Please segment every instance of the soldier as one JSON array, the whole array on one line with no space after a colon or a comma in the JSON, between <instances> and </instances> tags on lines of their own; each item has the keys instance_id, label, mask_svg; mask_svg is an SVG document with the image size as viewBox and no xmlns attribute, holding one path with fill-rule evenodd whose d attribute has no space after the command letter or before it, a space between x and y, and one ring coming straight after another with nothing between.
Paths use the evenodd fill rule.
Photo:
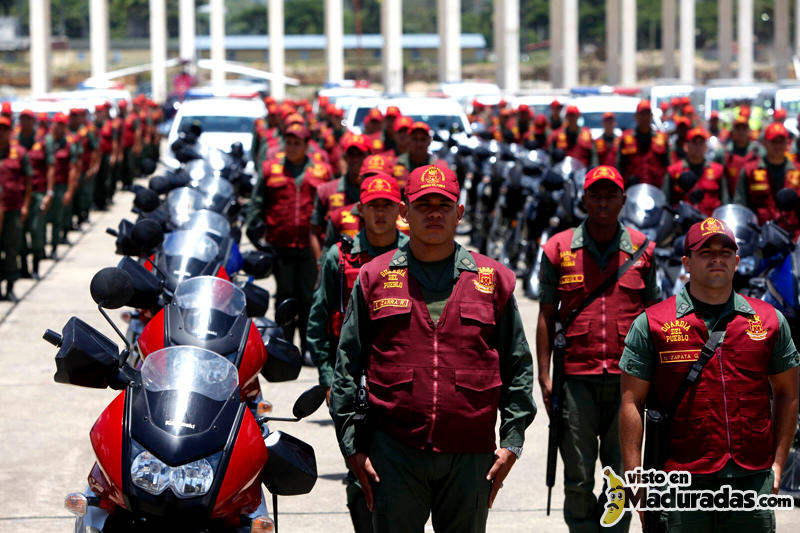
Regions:
<instances>
[{"instance_id":1,"label":"soldier","mask_svg":"<svg viewBox=\"0 0 800 533\"><path fill-rule=\"evenodd\" d=\"M652 112L649 100L641 100L637 106L635 115L636 129L623 132L617 168L625 181L626 186L630 186L636 183L644 183L661 187L668 164L667 140L664 134L653 130L652 125Z\"/></svg>"},{"instance_id":2,"label":"soldier","mask_svg":"<svg viewBox=\"0 0 800 533\"><path fill-rule=\"evenodd\" d=\"M729 139L725 144L715 155L715 161L723 165L728 191L732 193L736 191L739 177L743 168L749 163L758 160L761 152L758 144L751 141L748 120L744 117L738 116L734 121Z\"/></svg>"},{"instance_id":3,"label":"soldier","mask_svg":"<svg viewBox=\"0 0 800 533\"><path fill-rule=\"evenodd\" d=\"M341 334L331 390L331 408L341 449L363 490L376 532L421 532L430 514L435 532L485 532L487 514L503 481L522 451L525 430L536 413L531 391L532 361L513 294L515 276L511 271L487 257L468 251L455 242L455 230L465 208L458 204L459 188L455 174L448 168L428 164L411 172L400 214L410 224L410 243L377 257L362 267L352 290ZM365 420L358 422L366 407L355 398L361 382L369 397ZM495 449L495 426L500 411L500 449Z\"/></svg>"},{"instance_id":4,"label":"soldier","mask_svg":"<svg viewBox=\"0 0 800 533\"><path fill-rule=\"evenodd\" d=\"M705 156L707 145L708 133L701 127L691 129L687 135L686 158L668 167L662 188L670 205L675 206L681 201L685 201L693 205L700 211L709 217L718 206L729 203L730 197L727 187L727 181L723 179L724 169L719 163L706 161Z\"/></svg>"},{"instance_id":5,"label":"soldier","mask_svg":"<svg viewBox=\"0 0 800 533\"><path fill-rule=\"evenodd\" d=\"M750 490L762 494L777 493L781 473L794 432L798 413L798 367L800 360L785 318L770 305L762 301L740 295L733 290L733 279L739 261L735 236L723 221L709 218L692 226L687 234L683 264L692 280L679 294L649 308L637 317L627 336L620 366L623 370L620 430L625 471L640 467L644 405L670 414L671 426L667 437L665 471L689 471L692 485L678 490L719 490L725 484L736 490ZM775 518L772 510L738 512L705 510L668 512L669 532L716 532L775 531ZM700 354L713 332L725 332L711 348L711 361ZM701 363L699 376L694 383L687 382L687 375ZM681 385L688 386L681 398L677 392Z\"/></svg>"},{"instance_id":6,"label":"soldier","mask_svg":"<svg viewBox=\"0 0 800 533\"><path fill-rule=\"evenodd\" d=\"M740 175L733 201L752 209L758 217L759 224L763 224L769 220L776 220L778 224L796 237L800 230L800 221L796 205L786 209L776 201L778 192L786 187L800 194L800 165L787 157L788 133L785 127L779 123L772 123L765 130L765 140L766 154L761 158L746 164Z\"/></svg>"},{"instance_id":7,"label":"soldier","mask_svg":"<svg viewBox=\"0 0 800 533\"><path fill-rule=\"evenodd\" d=\"M620 356L623 349L623 339L635 317L659 298L653 255L655 243L646 244L646 236L623 225L617 220L625 201L623 179L614 167L600 166L586 174L583 202L589 218L578 227L556 234L545 244L540 269L540 308L537 330L537 352L539 381L545 406L550 414L552 393L559 393L563 399L563 434L559 446L564 465L564 482L565 492L564 517L570 531L599 531L600 516L603 510L593 492L595 463L599 455L601 464L619 471L622 465L618 427ZM586 308L573 317L564 334L567 342L563 364L564 382L563 391L553 391L550 370L557 321L563 323L607 279L618 274L621 267L631 259L635 262L603 294L592 299ZM616 528L627 532L629 517ZM634 256L645 245L645 250Z\"/></svg>"},{"instance_id":8,"label":"soldier","mask_svg":"<svg viewBox=\"0 0 800 533\"><path fill-rule=\"evenodd\" d=\"M580 112L577 107L572 105L567 107L565 123L563 127L552 132L548 143L550 153L557 160L561 157L568 156L579 160L588 168L592 162L594 148L591 133L588 127L578 127L578 119L580 116Z\"/></svg>"},{"instance_id":9,"label":"soldier","mask_svg":"<svg viewBox=\"0 0 800 533\"><path fill-rule=\"evenodd\" d=\"M310 220L317 188L331 178L326 165L312 162L307 154L309 130L300 124L291 124L285 130L285 156L281 159L270 159L263 163L262 175L254 188L248 210L246 224L248 238L256 244L263 237L274 246L277 256L274 271L277 286L275 300L277 306L287 298L297 298L303 308L300 314L299 326L303 352L305 352L307 318L312 299L314 284L317 277L317 265L311 250L310 231ZM287 332L287 338L293 338L294 330Z\"/></svg>"},{"instance_id":10,"label":"soldier","mask_svg":"<svg viewBox=\"0 0 800 533\"><path fill-rule=\"evenodd\" d=\"M77 136L82 144L82 149L80 170L81 174L73 210L74 215L76 215L78 226L89 220L88 216L94 195L95 178L100 161L99 146L97 131L93 122L87 124L86 109L76 108L70 111L69 124L70 133Z\"/></svg>"},{"instance_id":11,"label":"soldier","mask_svg":"<svg viewBox=\"0 0 800 533\"><path fill-rule=\"evenodd\" d=\"M20 250L21 278L39 279L39 268L40 262L45 256L45 244L47 213L53 198L54 179L53 156L53 146L47 142L45 134L37 133L34 113L26 109L19 114L20 129L16 140L22 147L26 149L32 172L31 181L31 193L23 228L25 236ZM32 267L29 271L27 256L32 254Z\"/></svg>"},{"instance_id":12,"label":"soldier","mask_svg":"<svg viewBox=\"0 0 800 533\"><path fill-rule=\"evenodd\" d=\"M94 126L98 137L98 146L99 158L95 180L95 187L94 202L98 209L103 210L107 209L107 205L113 195L114 184L112 174L112 168L115 163L114 158L117 151L116 145L119 141L115 137L113 124L108 115L109 104L96 105Z\"/></svg>"},{"instance_id":13,"label":"soldier","mask_svg":"<svg viewBox=\"0 0 800 533\"><path fill-rule=\"evenodd\" d=\"M138 170L136 170L137 156L141 149L141 131L139 117L135 110L128 112L128 100L121 100L119 103L120 118L122 119L121 132L121 145L123 157L120 170L122 185L122 190L129 191L132 189L133 179L138 174Z\"/></svg>"},{"instance_id":14,"label":"soldier","mask_svg":"<svg viewBox=\"0 0 800 533\"><path fill-rule=\"evenodd\" d=\"M605 112L602 118L603 134L595 140L595 157L597 165L616 166L621 138L615 134L616 122L616 118L613 112Z\"/></svg>"},{"instance_id":15,"label":"soldier","mask_svg":"<svg viewBox=\"0 0 800 533\"><path fill-rule=\"evenodd\" d=\"M68 244L65 233L64 223L66 218L65 213L72 202L73 196L77 188L79 176L79 168L80 146L76 139L67 134L68 117L62 113L57 113L53 119L52 131L46 138L46 142L53 146L54 167L54 177L53 196L48 213L48 221L51 225L51 259L57 259L57 245L62 244Z\"/></svg>"},{"instance_id":16,"label":"soldier","mask_svg":"<svg viewBox=\"0 0 800 533\"><path fill-rule=\"evenodd\" d=\"M553 100L550 105L549 110L550 108L549 127L550 131L554 131L559 129L562 127L562 123L561 112L564 106L557 100Z\"/></svg>"},{"instance_id":17,"label":"soldier","mask_svg":"<svg viewBox=\"0 0 800 533\"><path fill-rule=\"evenodd\" d=\"M412 118L407 116L401 116L396 119L394 124L395 132L394 140L395 144L391 154L395 159L399 159L400 155L408 153L410 141L409 129L413 124L414 122Z\"/></svg>"},{"instance_id":18,"label":"soldier","mask_svg":"<svg viewBox=\"0 0 800 533\"><path fill-rule=\"evenodd\" d=\"M387 151L390 150L394 150L396 145L395 138L395 133L394 126L397 118L402 115L398 107L389 105L383 118L383 149Z\"/></svg>"},{"instance_id":19,"label":"soldier","mask_svg":"<svg viewBox=\"0 0 800 533\"><path fill-rule=\"evenodd\" d=\"M404 189L408 174L419 167L432 164L445 164L439 161L427 151L431 141L431 131L429 126L424 122L419 121L411 124L409 128L409 148L407 153L400 155L395 163L396 166L403 167L402 169L396 168L393 174L402 189Z\"/></svg>"},{"instance_id":20,"label":"soldier","mask_svg":"<svg viewBox=\"0 0 800 533\"><path fill-rule=\"evenodd\" d=\"M360 268L377 256L404 245L408 242L408 238L396 230L395 223L399 213L400 191L395 180L388 174L382 173L368 177L361 184L360 198L358 211L364 222L364 228L353 238L343 239L326 251L322 266L320 284L316 290L310 313L307 338L311 357L319 371L319 384L327 388L329 403L338 343L345 309ZM372 531L371 519L361 488L352 472L348 472L347 483L347 503L356 533Z\"/></svg>"},{"instance_id":21,"label":"soldier","mask_svg":"<svg viewBox=\"0 0 800 533\"><path fill-rule=\"evenodd\" d=\"M713 136L717 138L720 143L726 143L730 137L730 131L723 126L720 119L719 112L715 111L712 111L709 118L709 133Z\"/></svg>"},{"instance_id":22,"label":"soldier","mask_svg":"<svg viewBox=\"0 0 800 533\"><path fill-rule=\"evenodd\" d=\"M2 187L2 201L0 208L3 212L2 230L0 234L0 275L6 283L5 290L0 292L0 299L15 302L19 300L14 293L14 285L19 276L18 255L21 249L24 236L23 225L27 217L31 196L31 170L25 149L11 138L11 123L7 117L0 117L0 187Z\"/></svg>"}]
</instances>

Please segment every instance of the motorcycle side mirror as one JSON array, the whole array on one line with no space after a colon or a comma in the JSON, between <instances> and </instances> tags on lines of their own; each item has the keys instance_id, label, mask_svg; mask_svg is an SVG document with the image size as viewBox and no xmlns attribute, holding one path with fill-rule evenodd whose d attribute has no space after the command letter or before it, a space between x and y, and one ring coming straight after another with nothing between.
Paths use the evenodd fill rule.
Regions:
<instances>
[{"instance_id":1,"label":"motorcycle side mirror","mask_svg":"<svg viewBox=\"0 0 800 533\"><path fill-rule=\"evenodd\" d=\"M128 303L134 293L134 287L133 282L129 274L124 270L114 267L108 267L97 272L91 281L90 288L90 292L93 299L99 306L108 309L117 309Z\"/></svg>"},{"instance_id":2,"label":"motorcycle side mirror","mask_svg":"<svg viewBox=\"0 0 800 533\"><path fill-rule=\"evenodd\" d=\"M136 191L134 202L134 206L142 212L147 213L151 212L157 208L158 208L160 201L157 193L151 189L147 188L141 188Z\"/></svg>"},{"instance_id":3,"label":"motorcycle side mirror","mask_svg":"<svg viewBox=\"0 0 800 533\"><path fill-rule=\"evenodd\" d=\"M268 291L250 282L246 282L242 288L246 299L246 313L248 317L263 317L267 312L269 303L270 295Z\"/></svg>"},{"instance_id":4,"label":"motorcycle side mirror","mask_svg":"<svg viewBox=\"0 0 800 533\"><path fill-rule=\"evenodd\" d=\"M164 234L163 229L159 223L151 219L142 219L135 224L131 232L131 241L141 249L145 254L156 248L163 242Z\"/></svg>"},{"instance_id":5,"label":"motorcycle side mirror","mask_svg":"<svg viewBox=\"0 0 800 533\"><path fill-rule=\"evenodd\" d=\"M61 335L51 330L46 331L43 338L55 346L60 347L55 359L56 365L56 372L53 379L57 382L86 387L103 389L114 383L119 370L119 354L117 345L101 333L76 317L71 317L63 329Z\"/></svg>"},{"instance_id":6,"label":"motorcycle side mirror","mask_svg":"<svg viewBox=\"0 0 800 533\"><path fill-rule=\"evenodd\" d=\"M300 306L299 302L293 298L288 298L279 304L275 312L275 322L283 327L287 326L299 319Z\"/></svg>"},{"instance_id":7,"label":"motorcycle side mirror","mask_svg":"<svg viewBox=\"0 0 800 533\"><path fill-rule=\"evenodd\" d=\"M126 256L118 263L117 268L123 270L130 276L134 289L134 293L126 305L139 309L150 309L157 306L162 287L157 278L141 264L131 258Z\"/></svg>"},{"instance_id":8,"label":"motorcycle side mirror","mask_svg":"<svg viewBox=\"0 0 800 533\"><path fill-rule=\"evenodd\" d=\"M775 200L777 208L781 211L795 211L798 207L798 195L796 191L788 188L781 188L776 194Z\"/></svg>"},{"instance_id":9,"label":"motorcycle side mirror","mask_svg":"<svg viewBox=\"0 0 800 533\"><path fill-rule=\"evenodd\" d=\"M268 252L253 250L242 253L243 269L245 273L257 279L262 279L267 277L271 274L273 265L273 255Z\"/></svg>"},{"instance_id":10,"label":"motorcycle side mirror","mask_svg":"<svg viewBox=\"0 0 800 533\"><path fill-rule=\"evenodd\" d=\"M169 190L182 187L188 186L191 180L189 176L184 172L171 172L167 174L167 178L169 185Z\"/></svg>"},{"instance_id":11,"label":"motorcycle side mirror","mask_svg":"<svg viewBox=\"0 0 800 533\"><path fill-rule=\"evenodd\" d=\"M316 412L325 400L326 396L326 389L320 385L316 385L302 393L297 399L293 407L292 413L296 418L301 419L307 417Z\"/></svg>"},{"instance_id":12,"label":"motorcycle side mirror","mask_svg":"<svg viewBox=\"0 0 800 533\"><path fill-rule=\"evenodd\" d=\"M149 180L148 184L148 188L154 192L158 195L164 194L168 193L171 189L170 182L167 177L163 176L154 176Z\"/></svg>"}]
</instances>

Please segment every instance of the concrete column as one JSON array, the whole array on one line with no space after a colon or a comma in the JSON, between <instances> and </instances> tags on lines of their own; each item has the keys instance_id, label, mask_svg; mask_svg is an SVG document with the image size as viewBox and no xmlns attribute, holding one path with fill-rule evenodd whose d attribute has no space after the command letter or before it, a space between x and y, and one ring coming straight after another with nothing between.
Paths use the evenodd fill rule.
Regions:
<instances>
[{"instance_id":1,"label":"concrete column","mask_svg":"<svg viewBox=\"0 0 800 533\"><path fill-rule=\"evenodd\" d=\"M615 85L619 83L620 75L620 63L619 59L620 47L620 41L619 37L620 31L620 21L619 0L606 0L606 15L605 19L606 25L606 57L607 83L610 85Z\"/></svg>"},{"instance_id":2,"label":"concrete column","mask_svg":"<svg viewBox=\"0 0 800 533\"><path fill-rule=\"evenodd\" d=\"M794 18L795 22L795 31L794 50L794 54L800 56L800 0L795 0Z\"/></svg>"},{"instance_id":3,"label":"concrete column","mask_svg":"<svg viewBox=\"0 0 800 533\"><path fill-rule=\"evenodd\" d=\"M333 82L344 80L344 59L343 36L343 0L325 0L324 7L324 29L327 41L326 48L327 80Z\"/></svg>"},{"instance_id":4,"label":"concrete column","mask_svg":"<svg viewBox=\"0 0 800 533\"><path fill-rule=\"evenodd\" d=\"M753 0L738 0L737 40L739 73L739 80L745 82L749 82L753 80L753 10L754 12Z\"/></svg>"},{"instance_id":5,"label":"concrete column","mask_svg":"<svg viewBox=\"0 0 800 533\"><path fill-rule=\"evenodd\" d=\"M225 81L225 74L222 63L226 60L225 37L225 9L224 0L210 0L210 58L213 63L211 77L212 85L216 86L223 85Z\"/></svg>"},{"instance_id":6,"label":"concrete column","mask_svg":"<svg viewBox=\"0 0 800 533\"><path fill-rule=\"evenodd\" d=\"M153 100L160 103L165 101L167 96L167 76L166 67L167 45L166 0L149 0L150 12L150 37L151 59L151 76L152 96Z\"/></svg>"},{"instance_id":7,"label":"concrete column","mask_svg":"<svg viewBox=\"0 0 800 533\"><path fill-rule=\"evenodd\" d=\"M496 65L496 77L498 85L507 92L516 92L519 88L520 73L519 64L520 59L519 42L519 0L495 0L495 41L497 50L499 42L500 53Z\"/></svg>"},{"instance_id":8,"label":"concrete column","mask_svg":"<svg viewBox=\"0 0 800 533\"><path fill-rule=\"evenodd\" d=\"M90 44L91 66L91 76L94 77L100 76L106 73L108 68L109 42L109 29L108 0L91 0L90 9Z\"/></svg>"},{"instance_id":9,"label":"concrete column","mask_svg":"<svg viewBox=\"0 0 800 533\"><path fill-rule=\"evenodd\" d=\"M195 0L180 0L179 9L179 58L193 62L196 58L195 41L196 28L195 9Z\"/></svg>"},{"instance_id":10,"label":"concrete column","mask_svg":"<svg viewBox=\"0 0 800 533\"><path fill-rule=\"evenodd\" d=\"M637 77L636 60L636 51L637 47L636 38L636 0L622 0L620 9L622 14L621 29L622 38L621 55L621 79L620 81L623 86L632 86L636 84Z\"/></svg>"},{"instance_id":11,"label":"concrete column","mask_svg":"<svg viewBox=\"0 0 800 533\"><path fill-rule=\"evenodd\" d=\"M789 78L790 57L789 38L789 0L775 0L773 17L774 23L774 39L776 70L776 76L778 80Z\"/></svg>"},{"instance_id":12,"label":"concrete column","mask_svg":"<svg viewBox=\"0 0 800 533\"><path fill-rule=\"evenodd\" d=\"M681 0L680 5L680 78L682 82L693 83L695 78L695 0Z\"/></svg>"},{"instance_id":13,"label":"concrete column","mask_svg":"<svg viewBox=\"0 0 800 533\"><path fill-rule=\"evenodd\" d=\"M270 58L269 64L270 70L277 78L270 81L270 94L278 101L285 99L285 83L283 79L285 68L284 33L284 11L283 0L268 0L268 7L269 58Z\"/></svg>"},{"instance_id":14,"label":"concrete column","mask_svg":"<svg viewBox=\"0 0 800 533\"><path fill-rule=\"evenodd\" d=\"M549 18L550 24L549 31L549 35L551 55L551 81L553 88L560 88L564 87L563 50L563 37L562 32L563 6L560 0L550 0L549 5Z\"/></svg>"},{"instance_id":15,"label":"concrete column","mask_svg":"<svg viewBox=\"0 0 800 533\"><path fill-rule=\"evenodd\" d=\"M718 52L720 65L719 74L720 78L730 78L732 74L731 64L732 62L733 40L733 17L732 0L718 0Z\"/></svg>"},{"instance_id":16,"label":"concrete column","mask_svg":"<svg viewBox=\"0 0 800 533\"><path fill-rule=\"evenodd\" d=\"M461 45L460 41L461 27L461 0L437 0L437 24L439 39L438 59L439 69L439 82L461 81Z\"/></svg>"},{"instance_id":17,"label":"concrete column","mask_svg":"<svg viewBox=\"0 0 800 533\"><path fill-rule=\"evenodd\" d=\"M664 65L663 68L663 78L674 78L676 74L674 56L676 45L676 27L675 23L676 17L675 0L662 0L662 48Z\"/></svg>"},{"instance_id":18,"label":"concrete column","mask_svg":"<svg viewBox=\"0 0 800 533\"><path fill-rule=\"evenodd\" d=\"M383 39L382 52L383 80L384 90L389 93L399 93L403 91L403 55L402 32L402 0L382 0L381 5L381 31Z\"/></svg>"},{"instance_id":19,"label":"concrete column","mask_svg":"<svg viewBox=\"0 0 800 533\"><path fill-rule=\"evenodd\" d=\"M30 0L30 18L29 22L30 32L30 55L31 91L34 96L44 94L50 90L51 39L50 10L50 0Z\"/></svg>"},{"instance_id":20,"label":"concrete column","mask_svg":"<svg viewBox=\"0 0 800 533\"><path fill-rule=\"evenodd\" d=\"M578 17L574 15L578 13L578 0L563 0L562 4L565 16L562 17L563 39L563 67L564 71L563 76L565 87L569 88L577 86L579 81L578 65L579 59L579 54L578 50L579 44Z\"/></svg>"}]
</instances>

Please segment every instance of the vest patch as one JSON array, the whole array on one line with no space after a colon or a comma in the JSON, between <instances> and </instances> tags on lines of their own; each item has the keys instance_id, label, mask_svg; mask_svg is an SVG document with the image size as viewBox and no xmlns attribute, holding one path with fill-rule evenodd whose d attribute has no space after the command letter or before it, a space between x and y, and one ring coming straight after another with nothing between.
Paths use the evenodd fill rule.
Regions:
<instances>
[{"instance_id":1,"label":"vest patch","mask_svg":"<svg viewBox=\"0 0 800 533\"><path fill-rule=\"evenodd\" d=\"M584 281L584 274L573 274L571 275L565 275L561 276L559 280L559 284L562 285L572 283L580 283Z\"/></svg>"},{"instance_id":2,"label":"vest patch","mask_svg":"<svg viewBox=\"0 0 800 533\"><path fill-rule=\"evenodd\" d=\"M403 288L403 281L400 277L405 277L407 273L407 270L386 269L379 274L383 277L388 279L383 284L383 289L394 288Z\"/></svg>"},{"instance_id":3,"label":"vest patch","mask_svg":"<svg viewBox=\"0 0 800 533\"><path fill-rule=\"evenodd\" d=\"M680 350L659 352L659 356L661 364L670 363L693 362L698 360L701 350L697 349L698 350Z\"/></svg>"},{"instance_id":4,"label":"vest patch","mask_svg":"<svg viewBox=\"0 0 800 533\"><path fill-rule=\"evenodd\" d=\"M401 298L384 298L373 301L373 311L377 311L385 307L409 308L410 304L410 300Z\"/></svg>"},{"instance_id":5,"label":"vest patch","mask_svg":"<svg viewBox=\"0 0 800 533\"><path fill-rule=\"evenodd\" d=\"M748 319L748 328L744 331L750 339L756 341L763 341L767 337L769 330L763 326L759 315L755 315Z\"/></svg>"},{"instance_id":6,"label":"vest patch","mask_svg":"<svg viewBox=\"0 0 800 533\"><path fill-rule=\"evenodd\" d=\"M487 294L493 294L495 290L494 273L494 268L490 267L478 267L478 279L474 281L475 288L480 292Z\"/></svg>"},{"instance_id":7,"label":"vest patch","mask_svg":"<svg viewBox=\"0 0 800 533\"><path fill-rule=\"evenodd\" d=\"M340 193L337 193L330 196L329 199L330 206L336 208L344 206L344 194Z\"/></svg>"},{"instance_id":8,"label":"vest patch","mask_svg":"<svg viewBox=\"0 0 800 533\"><path fill-rule=\"evenodd\" d=\"M575 262L577 254L573 252L569 251L561 251L560 253L561 263L560 267L571 267L575 266Z\"/></svg>"},{"instance_id":9,"label":"vest patch","mask_svg":"<svg viewBox=\"0 0 800 533\"><path fill-rule=\"evenodd\" d=\"M686 320L676 320L665 323L661 326L661 330L665 333L665 338L666 342L685 342L689 340L689 336L688 333L691 326Z\"/></svg>"}]
</instances>

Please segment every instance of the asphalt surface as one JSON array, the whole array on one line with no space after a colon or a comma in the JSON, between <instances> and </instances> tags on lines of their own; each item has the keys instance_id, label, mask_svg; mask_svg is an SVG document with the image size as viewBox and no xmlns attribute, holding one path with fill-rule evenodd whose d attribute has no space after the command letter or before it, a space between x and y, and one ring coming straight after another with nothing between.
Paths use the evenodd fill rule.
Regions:
<instances>
[{"instance_id":1,"label":"asphalt surface","mask_svg":"<svg viewBox=\"0 0 800 533\"><path fill-rule=\"evenodd\" d=\"M53 381L55 349L41 339L46 327L59 331L70 316L76 315L115 340L115 334L99 314L89 294L89 283L96 270L117 264L112 237L105 233L106 227L115 227L122 216L130 219L131 193L119 193L110 211L94 214L82 233L71 233L75 246L63 250L63 257L53 269L51 261L42 264L47 275L39 283L23 280L18 285L18 294L26 297L16 306L0 301L0 532L72 531L74 521L62 506L66 493L83 490L94 459L88 436L94 422L116 392L58 384ZM326 408L297 424L277 423L271 425L309 442L315 449L319 478L311 494L279 499L281 531L328 532L353 531L345 503L344 466ZM547 416L542 409L527 431L524 454L511 471L489 515L488 532L568 531L562 518L563 492L560 464L552 497L552 514L546 517L545 465L547 440ZM289 416L295 397L318 381L315 369L305 367L297 381L279 384L261 383L266 398L274 404L274 416ZM524 297L518 287L517 297L529 342L533 346L538 304ZM800 520L800 510L777 512L778 531L795 531ZM109 313L124 330L119 310ZM274 280L269 279L261 283L273 293ZM533 390L536 403L542 407L538 386ZM601 486L598 464L596 493Z\"/></svg>"}]
</instances>

